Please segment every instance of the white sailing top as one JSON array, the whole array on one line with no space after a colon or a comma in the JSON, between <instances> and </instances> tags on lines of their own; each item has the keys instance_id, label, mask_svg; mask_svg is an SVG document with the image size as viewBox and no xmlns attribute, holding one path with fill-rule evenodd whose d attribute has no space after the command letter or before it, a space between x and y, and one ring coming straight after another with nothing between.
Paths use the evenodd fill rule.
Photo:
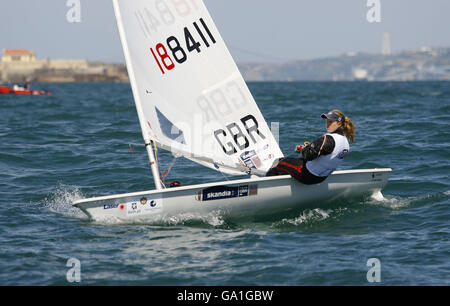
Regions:
<instances>
[{"instance_id":1,"label":"white sailing top","mask_svg":"<svg viewBox=\"0 0 450 306\"><path fill-rule=\"evenodd\" d=\"M321 155L317 158L306 163L306 166L309 172L316 176L325 177L331 174L339 165L343 160L350 148L349 143L346 137L342 135L335 133L326 133L327 137L332 137L335 143L335 147L331 153L326 155Z\"/></svg>"}]
</instances>

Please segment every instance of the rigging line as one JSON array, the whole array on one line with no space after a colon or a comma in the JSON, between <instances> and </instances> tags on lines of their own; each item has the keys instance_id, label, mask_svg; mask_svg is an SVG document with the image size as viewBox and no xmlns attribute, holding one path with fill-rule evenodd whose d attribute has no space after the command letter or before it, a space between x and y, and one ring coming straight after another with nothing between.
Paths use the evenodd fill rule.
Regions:
<instances>
[{"instance_id":1,"label":"rigging line","mask_svg":"<svg viewBox=\"0 0 450 306\"><path fill-rule=\"evenodd\" d=\"M220 171L217 171L221 173L224 178L228 181L230 180L226 177L228 176L224 176L226 175L222 172Z\"/></svg>"},{"instance_id":2,"label":"rigging line","mask_svg":"<svg viewBox=\"0 0 450 306\"><path fill-rule=\"evenodd\" d=\"M137 143L129 143L129 146L133 145L134 146L140 146L145 147L145 144Z\"/></svg>"},{"instance_id":3,"label":"rigging line","mask_svg":"<svg viewBox=\"0 0 450 306\"><path fill-rule=\"evenodd\" d=\"M133 146L141 146L145 147L145 144L129 143L128 145L130 150L133 155L134 153L132 145Z\"/></svg>"},{"instance_id":4,"label":"rigging line","mask_svg":"<svg viewBox=\"0 0 450 306\"><path fill-rule=\"evenodd\" d=\"M166 189L167 188L164 183L162 179L160 179L161 185L163 189Z\"/></svg>"},{"instance_id":5,"label":"rigging line","mask_svg":"<svg viewBox=\"0 0 450 306\"><path fill-rule=\"evenodd\" d=\"M161 177L161 180L164 180L164 178L170 171L174 165L176 161L178 158L176 155L173 160L171 162L168 167L164 172Z\"/></svg>"}]
</instances>

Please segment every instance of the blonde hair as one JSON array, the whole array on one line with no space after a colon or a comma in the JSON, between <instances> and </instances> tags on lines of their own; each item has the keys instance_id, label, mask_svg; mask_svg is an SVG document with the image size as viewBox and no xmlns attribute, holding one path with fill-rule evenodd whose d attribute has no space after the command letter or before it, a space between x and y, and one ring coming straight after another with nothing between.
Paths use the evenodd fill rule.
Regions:
<instances>
[{"instance_id":1,"label":"blonde hair","mask_svg":"<svg viewBox=\"0 0 450 306\"><path fill-rule=\"evenodd\" d=\"M352 142L354 142L355 128L351 119L343 114L343 112L339 110L334 110L331 112L333 112L337 114L342 117L345 117L345 121L342 123L342 127L344 132L344 135Z\"/></svg>"}]
</instances>

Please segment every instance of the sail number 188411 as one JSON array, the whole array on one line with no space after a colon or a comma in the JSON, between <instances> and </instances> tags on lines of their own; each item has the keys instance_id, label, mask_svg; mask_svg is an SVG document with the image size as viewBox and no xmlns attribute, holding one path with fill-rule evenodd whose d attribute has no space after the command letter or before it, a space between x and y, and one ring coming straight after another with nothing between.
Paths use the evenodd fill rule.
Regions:
<instances>
[{"instance_id":1,"label":"sail number 188411","mask_svg":"<svg viewBox=\"0 0 450 306\"><path fill-rule=\"evenodd\" d=\"M173 36L168 37L166 41L166 46L162 43L158 43L154 48L149 48L162 74L169 70L175 69L175 62L182 64L188 59L188 53L195 51L200 54L201 50L201 43L195 39L188 27L184 27L184 40L180 41L177 37ZM193 22L193 26L206 47L216 43L215 39L205 22L201 17L199 21L200 24ZM169 53L166 47L167 46L170 51Z\"/></svg>"}]
</instances>

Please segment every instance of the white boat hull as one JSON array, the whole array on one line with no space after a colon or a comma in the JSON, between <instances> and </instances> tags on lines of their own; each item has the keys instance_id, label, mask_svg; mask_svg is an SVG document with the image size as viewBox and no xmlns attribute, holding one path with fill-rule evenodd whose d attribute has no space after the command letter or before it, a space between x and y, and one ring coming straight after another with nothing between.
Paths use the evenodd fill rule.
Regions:
<instances>
[{"instance_id":1,"label":"white boat hull","mask_svg":"<svg viewBox=\"0 0 450 306\"><path fill-rule=\"evenodd\" d=\"M135 221L140 220L156 221L187 213L195 213L206 214L213 211L218 211L227 216L234 218L241 218L271 216L297 209L301 209L313 205L319 201L335 201L339 199L367 196L380 194L383 187L387 184L390 168L383 169L370 169L335 171L324 182L314 185L305 185L288 176L258 177L245 179L179 187L161 190L154 190L123 194L99 197L79 200L74 202L73 206L78 207L91 219L96 221L113 220Z\"/></svg>"}]
</instances>

